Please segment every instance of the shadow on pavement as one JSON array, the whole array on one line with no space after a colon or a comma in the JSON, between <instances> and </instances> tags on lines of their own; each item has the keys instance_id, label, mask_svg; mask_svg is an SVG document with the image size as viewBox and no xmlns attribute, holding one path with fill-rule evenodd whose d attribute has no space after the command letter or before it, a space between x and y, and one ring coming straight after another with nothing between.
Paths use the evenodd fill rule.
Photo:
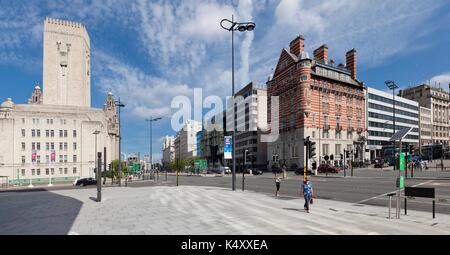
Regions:
<instances>
[{"instance_id":1,"label":"shadow on pavement","mask_svg":"<svg viewBox=\"0 0 450 255\"><path fill-rule=\"evenodd\" d=\"M35 189L33 192L21 191L4 193L0 195L0 235L64 235L68 234L76 218L79 213L83 203L76 199L56 194L45 190L39 191Z\"/></svg>"}]
</instances>

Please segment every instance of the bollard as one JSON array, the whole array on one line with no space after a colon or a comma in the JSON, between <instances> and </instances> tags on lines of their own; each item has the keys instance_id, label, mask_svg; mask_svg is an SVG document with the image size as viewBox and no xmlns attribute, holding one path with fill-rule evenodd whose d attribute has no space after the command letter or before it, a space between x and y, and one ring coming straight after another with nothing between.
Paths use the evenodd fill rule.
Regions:
<instances>
[{"instance_id":1,"label":"bollard","mask_svg":"<svg viewBox=\"0 0 450 255\"><path fill-rule=\"evenodd\" d=\"M391 206L392 196L389 196L389 220L391 217Z\"/></svg>"},{"instance_id":2,"label":"bollard","mask_svg":"<svg viewBox=\"0 0 450 255\"><path fill-rule=\"evenodd\" d=\"M407 199L405 196L404 203L405 201L405 206L404 211L405 209L405 215L407 215Z\"/></svg>"},{"instance_id":3,"label":"bollard","mask_svg":"<svg viewBox=\"0 0 450 255\"><path fill-rule=\"evenodd\" d=\"M432 202L433 208L432 209L433 219L435 219L435 201L433 198L433 204Z\"/></svg>"}]
</instances>

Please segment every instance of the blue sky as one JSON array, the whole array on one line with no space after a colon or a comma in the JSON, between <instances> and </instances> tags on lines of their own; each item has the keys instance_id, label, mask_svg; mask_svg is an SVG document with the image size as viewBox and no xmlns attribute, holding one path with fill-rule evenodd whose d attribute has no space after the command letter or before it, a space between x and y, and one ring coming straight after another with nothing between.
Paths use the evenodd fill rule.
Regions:
<instances>
[{"instance_id":1,"label":"blue sky","mask_svg":"<svg viewBox=\"0 0 450 255\"><path fill-rule=\"evenodd\" d=\"M304 34L307 52L312 55L313 50L325 42L329 48L329 57L334 59L336 63L345 62L345 52L354 47L357 51L358 79L375 88L384 89L384 80L394 80L403 87L427 81L438 82L447 89L450 82L450 2L443 0L330 0L326 1L286 0L195 1L191 0L175 1L125 1L75 0L71 1L43 0L22 1L18 0L0 0L0 102L11 96L15 103L25 103L31 94L35 82L42 84L42 39L43 21L46 16L71 20L85 24L91 37L92 73L92 106L102 107L107 90L111 90L128 105L123 111L123 150L127 153L148 153L149 136L148 125L144 120L150 116L162 116L163 120L154 124L154 160L161 158L161 143L163 135L174 135L169 119L175 110L170 107L171 100L178 95L193 96L193 88L203 88L203 95L214 95L225 97L231 93L230 83L231 75L230 34L220 28L219 21L234 14L238 21L252 20L257 24L253 33L237 34L235 39L236 83L239 88L251 81L264 84L275 65L282 48L288 46L289 42L299 34Z\"/></svg>"}]
</instances>

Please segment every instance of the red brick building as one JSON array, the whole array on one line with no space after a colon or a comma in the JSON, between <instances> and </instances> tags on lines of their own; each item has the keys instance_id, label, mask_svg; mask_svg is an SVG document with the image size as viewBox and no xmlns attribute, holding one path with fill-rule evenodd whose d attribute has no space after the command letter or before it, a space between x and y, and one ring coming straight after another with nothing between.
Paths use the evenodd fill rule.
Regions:
<instances>
[{"instance_id":1,"label":"red brick building","mask_svg":"<svg viewBox=\"0 0 450 255\"><path fill-rule=\"evenodd\" d=\"M315 50L312 59L305 50L304 37L300 35L291 42L288 49L283 49L281 53L274 73L267 83L268 105L268 117L270 123L271 113L271 96L279 96L279 129L280 135L277 141L268 145L268 159L270 167L273 163L285 164L290 169L304 166L304 153L303 139L309 135L311 140L316 142L316 157L312 160L320 163L327 163L338 165L342 163L341 156L345 149L353 149L355 154L362 158L365 146L363 142L365 135L365 101L364 84L357 80L356 57L356 49L349 50L346 54L346 65L342 64L336 65L333 60L328 59L328 45L323 45Z\"/></svg>"}]
</instances>

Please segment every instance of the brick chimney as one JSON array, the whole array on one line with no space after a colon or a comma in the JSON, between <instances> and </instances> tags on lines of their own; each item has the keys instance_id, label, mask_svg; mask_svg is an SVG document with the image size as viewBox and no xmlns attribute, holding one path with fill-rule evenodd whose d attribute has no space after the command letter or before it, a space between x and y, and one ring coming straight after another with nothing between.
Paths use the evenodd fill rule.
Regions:
<instances>
[{"instance_id":1,"label":"brick chimney","mask_svg":"<svg viewBox=\"0 0 450 255\"><path fill-rule=\"evenodd\" d=\"M346 67L351 71L351 75L352 79L356 80L356 51L354 48L352 49L346 53Z\"/></svg>"},{"instance_id":2,"label":"brick chimney","mask_svg":"<svg viewBox=\"0 0 450 255\"><path fill-rule=\"evenodd\" d=\"M299 35L292 41L291 42L289 46L290 46L290 52L295 55L297 56L302 52L304 51L304 41L305 39L303 35Z\"/></svg>"},{"instance_id":3,"label":"brick chimney","mask_svg":"<svg viewBox=\"0 0 450 255\"><path fill-rule=\"evenodd\" d=\"M328 59L328 46L325 44L314 50L314 58L317 60L323 61L323 62L327 63Z\"/></svg>"}]
</instances>

